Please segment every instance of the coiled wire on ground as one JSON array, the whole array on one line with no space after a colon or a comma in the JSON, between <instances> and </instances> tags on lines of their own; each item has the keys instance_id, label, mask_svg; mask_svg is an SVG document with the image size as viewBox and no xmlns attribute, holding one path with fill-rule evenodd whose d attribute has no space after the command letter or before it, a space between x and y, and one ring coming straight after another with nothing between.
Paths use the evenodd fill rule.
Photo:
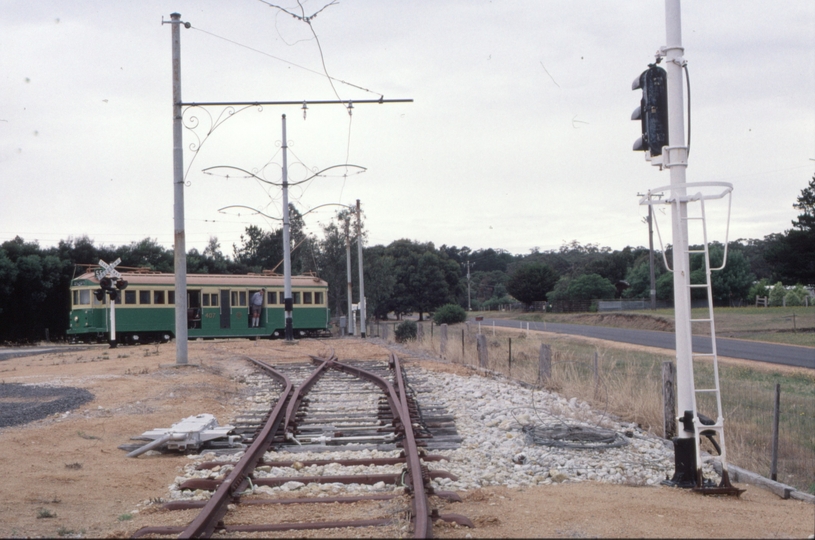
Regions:
<instances>
[{"instance_id":1,"label":"coiled wire on ground","mask_svg":"<svg viewBox=\"0 0 815 540\"><path fill-rule=\"evenodd\" d=\"M616 431L600 427L600 423L604 421L607 415L608 401L608 390L603 379L599 377L597 389L602 391L605 395L605 405L600 416L594 426L577 425L569 422L566 418L559 418L554 422L546 422L543 416L553 416L548 412L540 411L535 401L534 392L531 397L531 406L509 410L531 444L554 447L576 449L601 449L621 447L629 444L627 438ZM522 409L531 409L538 422L521 422L515 412Z\"/></svg>"},{"instance_id":2,"label":"coiled wire on ground","mask_svg":"<svg viewBox=\"0 0 815 540\"><path fill-rule=\"evenodd\" d=\"M532 424L522 426L522 430L531 444L574 449L600 449L620 447L628 444L627 439L622 435L614 431L596 427L587 427L563 424L551 426L539 426Z\"/></svg>"}]
</instances>

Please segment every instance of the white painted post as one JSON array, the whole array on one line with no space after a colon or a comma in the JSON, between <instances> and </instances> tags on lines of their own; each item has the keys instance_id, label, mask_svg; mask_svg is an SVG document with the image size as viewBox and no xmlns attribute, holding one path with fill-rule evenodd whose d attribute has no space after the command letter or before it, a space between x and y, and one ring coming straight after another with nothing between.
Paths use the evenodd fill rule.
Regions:
<instances>
[{"instance_id":1,"label":"white painted post","mask_svg":"<svg viewBox=\"0 0 815 540\"><path fill-rule=\"evenodd\" d=\"M681 34L681 9L680 0L665 0L666 22L666 41L665 52L667 79L669 126L669 147L663 148L663 160L670 173L672 208L673 277L675 316L675 329L677 368L677 413L681 416L687 411L695 411L695 398L693 378L691 313L690 308L690 278L688 244L687 203L682 200L686 196L685 181L688 155L684 135L683 75L682 71L684 62ZM678 426L678 436L675 446L675 473L672 481L678 485L695 484L702 463L696 463L695 434L684 430L684 426Z\"/></svg>"}]
</instances>

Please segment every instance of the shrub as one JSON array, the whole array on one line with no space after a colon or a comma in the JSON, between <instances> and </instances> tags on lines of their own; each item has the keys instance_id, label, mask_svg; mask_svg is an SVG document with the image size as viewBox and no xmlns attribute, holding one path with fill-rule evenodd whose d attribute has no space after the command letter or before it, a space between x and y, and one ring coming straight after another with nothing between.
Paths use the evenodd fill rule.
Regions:
<instances>
[{"instance_id":1,"label":"shrub","mask_svg":"<svg viewBox=\"0 0 815 540\"><path fill-rule=\"evenodd\" d=\"M786 306L804 306L804 298L809 295L801 284L797 284L794 288L787 291L783 301Z\"/></svg>"},{"instance_id":2,"label":"shrub","mask_svg":"<svg viewBox=\"0 0 815 540\"><path fill-rule=\"evenodd\" d=\"M446 304L440 308L434 313L433 318L436 325L447 324L453 324L466 321L467 315L465 310L460 306L456 304Z\"/></svg>"},{"instance_id":3,"label":"shrub","mask_svg":"<svg viewBox=\"0 0 815 540\"><path fill-rule=\"evenodd\" d=\"M770 289L769 294L769 302L770 306L782 306L784 298L786 295L786 290L781 281L779 281Z\"/></svg>"},{"instance_id":4,"label":"shrub","mask_svg":"<svg viewBox=\"0 0 815 540\"><path fill-rule=\"evenodd\" d=\"M749 290L748 295L748 301L755 302L757 296L763 297L768 296L769 292L769 288L770 284L766 278L758 281L753 284Z\"/></svg>"},{"instance_id":5,"label":"shrub","mask_svg":"<svg viewBox=\"0 0 815 540\"><path fill-rule=\"evenodd\" d=\"M410 320L406 320L399 324L395 329L395 338L397 342L402 343L408 340L414 340L417 336L417 322Z\"/></svg>"}]
</instances>

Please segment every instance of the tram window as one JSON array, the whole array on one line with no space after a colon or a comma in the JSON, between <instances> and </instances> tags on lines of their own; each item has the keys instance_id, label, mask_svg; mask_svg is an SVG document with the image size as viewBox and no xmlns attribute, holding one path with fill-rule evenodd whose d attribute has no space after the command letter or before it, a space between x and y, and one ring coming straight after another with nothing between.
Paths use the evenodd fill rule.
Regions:
<instances>
[{"instance_id":1,"label":"tram window","mask_svg":"<svg viewBox=\"0 0 815 540\"><path fill-rule=\"evenodd\" d=\"M90 297L91 291L88 289L84 289L79 291L79 304L82 305L87 305L91 303L90 301Z\"/></svg>"},{"instance_id":2,"label":"tram window","mask_svg":"<svg viewBox=\"0 0 815 540\"><path fill-rule=\"evenodd\" d=\"M276 292L268 292L267 290L267 304L276 304Z\"/></svg>"},{"instance_id":3,"label":"tram window","mask_svg":"<svg viewBox=\"0 0 815 540\"><path fill-rule=\"evenodd\" d=\"M211 306L216 307L218 306L218 295L217 293L213 293L209 296L211 296Z\"/></svg>"},{"instance_id":4,"label":"tram window","mask_svg":"<svg viewBox=\"0 0 815 540\"><path fill-rule=\"evenodd\" d=\"M231 294L231 305L234 306L238 305L238 300L237 291L232 291Z\"/></svg>"},{"instance_id":5,"label":"tram window","mask_svg":"<svg viewBox=\"0 0 815 540\"><path fill-rule=\"evenodd\" d=\"M153 303L156 304L165 304L165 292L163 291L154 291L153 298Z\"/></svg>"},{"instance_id":6,"label":"tram window","mask_svg":"<svg viewBox=\"0 0 815 540\"><path fill-rule=\"evenodd\" d=\"M147 290L141 290L143 291L138 291L139 295L139 304L150 304L151 302L151 291Z\"/></svg>"},{"instance_id":7,"label":"tram window","mask_svg":"<svg viewBox=\"0 0 815 540\"><path fill-rule=\"evenodd\" d=\"M205 293L202 298L202 306L207 307L211 306L210 305L210 295Z\"/></svg>"},{"instance_id":8,"label":"tram window","mask_svg":"<svg viewBox=\"0 0 815 540\"><path fill-rule=\"evenodd\" d=\"M312 304L312 292L304 292L303 295L303 303L306 304Z\"/></svg>"},{"instance_id":9,"label":"tram window","mask_svg":"<svg viewBox=\"0 0 815 540\"><path fill-rule=\"evenodd\" d=\"M239 294L239 305L242 306L246 306L247 304L247 292L245 291L240 291Z\"/></svg>"},{"instance_id":10,"label":"tram window","mask_svg":"<svg viewBox=\"0 0 815 540\"><path fill-rule=\"evenodd\" d=\"M300 292L294 292L292 293L293 297L293 304L300 304L301 302L301 296Z\"/></svg>"},{"instance_id":11,"label":"tram window","mask_svg":"<svg viewBox=\"0 0 815 540\"><path fill-rule=\"evenodd\" d=\"M174 304L175 302L175 291L173 290L169 291L168 291L167 295L168 295L167 303L170 304Z\"/></svg>"},{"instance_id":12,"label":"tram window","mask_svg":"<svg viewBox=\"0 0 815 540\"><path fill-rule=\"evenodd\" d=\"M127 304L136 304L136 291L126 291L128 290L124 291L124 303Z\"/></svg>"},{"instance_id":13,"label":"tram window","mask_svg":"<svg viewBox=\"0 0 815 540\"><path fill-rule=\"evenodd\" d=\"M73 291L72 292L72 303L73 305L77 305L79 304L78 297L78 292L79 291L75 290Z\"/></svg>"},{"instance_id":14,"label":"tram window","mask_svg":"<svg viewBox=\"0 0 815 540\"><path fill-rule=\"evenodd\" d=\"M314 295L314 303L318 305L324 304L323 303L323 293L321 292L315 292Z\"/></svg>"}]
</instances>

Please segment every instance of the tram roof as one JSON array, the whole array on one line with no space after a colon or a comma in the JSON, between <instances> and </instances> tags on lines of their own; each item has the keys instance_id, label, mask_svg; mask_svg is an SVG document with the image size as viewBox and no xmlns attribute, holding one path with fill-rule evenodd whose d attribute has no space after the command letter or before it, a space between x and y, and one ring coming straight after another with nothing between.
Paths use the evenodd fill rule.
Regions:
<instances>
[{"instance_id":1,"label":"tram roof","mask_svg":"<svg viewBox=\"0 0 815 540\"><path fill-rule=\"evenodd\" d=\"M224 287L241 286L252 286L260 288L267 287L284 287L284 276L277 274L270 275L256 274L187 274L187 286L220 286ZM175 275L171 273L121 272L122 278L132 285L173 285L175 281ZM316 276L309 275L299 275L291 277L292 286L299 287L326 287L328 283ZM88 282L95 284L99 282L93 272L88 272L73 279L71 285L81 285Z\"/></svg>"}]
</instances>

